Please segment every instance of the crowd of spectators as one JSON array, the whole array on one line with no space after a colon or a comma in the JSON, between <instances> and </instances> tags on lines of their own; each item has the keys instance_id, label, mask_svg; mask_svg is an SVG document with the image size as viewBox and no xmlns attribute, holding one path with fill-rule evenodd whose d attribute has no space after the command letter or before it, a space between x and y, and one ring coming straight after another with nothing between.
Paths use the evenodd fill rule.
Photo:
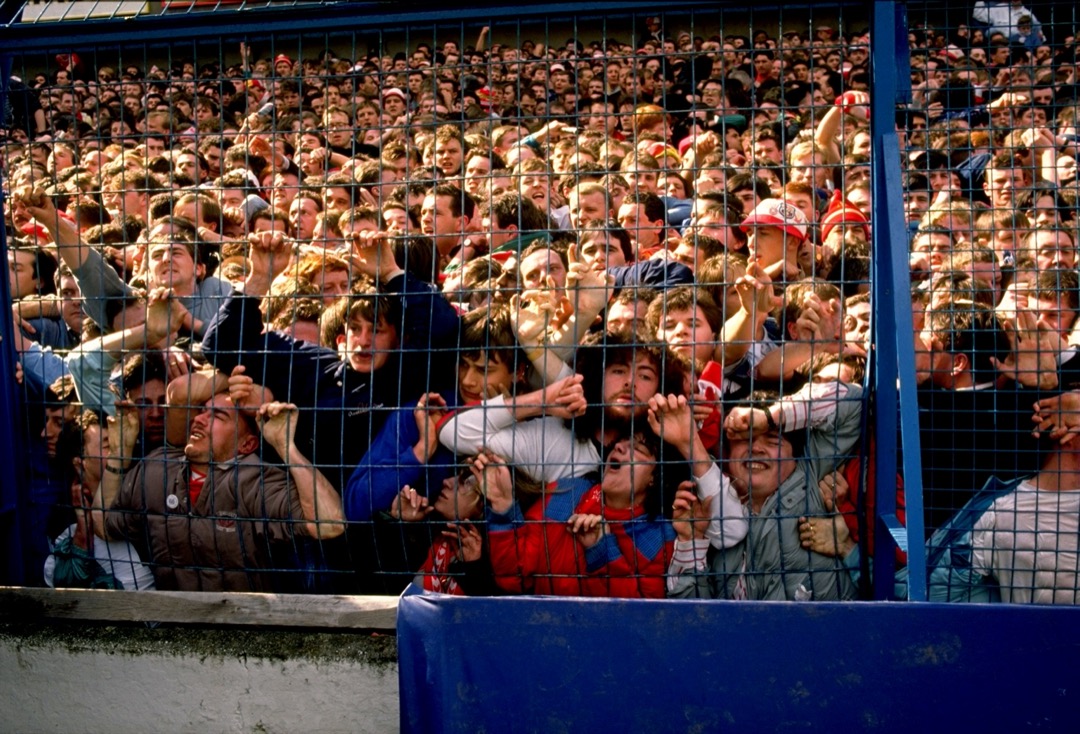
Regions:
<instances>
[{"instance_id":1,"label":"crowd of spectators","mask_svg":"<svg viewBox=\"0 0 1080 734\"><path fill-rule=\"evenodd\" d=\"M482 29L473 45L420 43L396 55L344 58L328 48L303 59L241 45L239 63L178 61L173 68L91 65L76 53L59 56L52 71L10 79L3 154L6 241L23 413L17 419L28 435L24 518L29 583L95 588L394 593L410 582L440 593L809 600L855 599L875 540L874 453L866 434L871 256L906 244L872 237L869 32L834 23L746 35L698 36L649 16L640 38L570 39L559 47ZM1015 3L977 3L966 23L910 31L913 101L895 114L908 223L926 525L932 587L938 598L1077 603L1080 397L1075 392L1078 333L1076 45ZM903 521L904 477L891 484Z\"/></svg>"}]
</instances>

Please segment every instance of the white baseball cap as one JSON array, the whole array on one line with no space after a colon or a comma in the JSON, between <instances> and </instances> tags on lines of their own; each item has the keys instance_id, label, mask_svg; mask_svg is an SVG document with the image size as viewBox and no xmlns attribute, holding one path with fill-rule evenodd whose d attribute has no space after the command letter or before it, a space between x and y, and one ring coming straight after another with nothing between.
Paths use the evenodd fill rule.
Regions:
<instances>
[{"instance_id":1,"label":"white baseball cap","mask_svg":"<svg viewBox=\"0 0 1080 734\"><path fill-rule=\"evenodd\" d=\"M804 213L794 205L782 199L770 198L761 201L747 218L740 225L744 232L754 226L772 226L780 228L788 234L800 240L805 239L807 235L808 223Z\"/></svg>"}]
</instances>

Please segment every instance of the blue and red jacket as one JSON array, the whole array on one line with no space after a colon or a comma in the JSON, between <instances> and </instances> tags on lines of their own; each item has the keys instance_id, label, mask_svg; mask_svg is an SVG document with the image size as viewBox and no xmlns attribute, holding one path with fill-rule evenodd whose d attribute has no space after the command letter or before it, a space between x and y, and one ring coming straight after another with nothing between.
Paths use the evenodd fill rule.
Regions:
<instances>
[{"instance_id":1,"label":"blue and red jacket","mask_svg":"<svg viewBox=\"0 0 1080 734\"><path fill-rule=\"evenodd\" d=\"M604 505L600 486L593 477L560 479L545 491L541 499L523 514L517 502L505 515L488 511L490 555L497 585L507 592L567 596L646 598L663 598L667 595L665 578L676 536L670 522L662 518L649 518L641 507L617 511ZM606 524L606 532L596 544L586 549L568 529L567 520L574 514L602 514Z\"/></svg>"}]
</instances>

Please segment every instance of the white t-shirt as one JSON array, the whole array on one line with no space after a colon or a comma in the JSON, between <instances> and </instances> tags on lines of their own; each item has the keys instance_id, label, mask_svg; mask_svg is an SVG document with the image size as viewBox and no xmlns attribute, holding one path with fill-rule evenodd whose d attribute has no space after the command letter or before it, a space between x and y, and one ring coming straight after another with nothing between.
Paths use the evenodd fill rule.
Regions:
<instances>
[{"instance_id":1,"label":"white t-shirt","mask_svg":"<svg viewBox=\"0 0 1080 734\"><path fill-rule=\"evenodd\" d=\"M973 567L980 574L997 578L1003 601L1017 603L1060 604L1076 605L1080 602L1080 491L1053 491L1041 490L1025 480L1012 492L997 499L976 523L972 533Z\"/></svg>"},{"instance_id":2,"label":"white t-shirt","mask_svg":"<svg viewBox=\"0 0 1080 734\"><path fill-rule=\"evenodd\" d=\"M124 590L153 590L155 586L153 573L148 565L142 562L135 548L128 541L105 541L96 537L92 539L95 560L121 584ZM51 554L46 560L44 568L44 579L49 588L54 588L54 575L56 560ZM73 524L56 539L56 545L69 538L74 534L77 525Z\"/></svg>"}]
</instances>

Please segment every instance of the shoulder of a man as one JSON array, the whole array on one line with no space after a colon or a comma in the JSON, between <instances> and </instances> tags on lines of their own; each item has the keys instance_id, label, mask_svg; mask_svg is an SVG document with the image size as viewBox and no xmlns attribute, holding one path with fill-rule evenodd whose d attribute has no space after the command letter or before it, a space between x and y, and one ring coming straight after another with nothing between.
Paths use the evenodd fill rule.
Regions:
<instances>
[{"instance_id":1,"label":"shoulder of a man","mask_svg":"<svg viewBox=\"0 0 1080 734\"><path fill-rule=\"evenodd\" d=\"M235 474L238 483L245 488L253 485L261 491L287 484L288 480L288 473L279 465L262 460L257 453L251 453L238 458L231 462L219 465L220 470Z\"/></svg>"},{"instance_id":2,"label":"shoulder of a man","mask_svg":"<svg viewBox=\"0 0 1080 734\"><path fill-rule=\"evenodd\" d=\"M239 508L251 517L260 517L271 520L280 519L287 519L298 516L298 509L294 506L292 488L289 475L285 469L275 464L262 461L255 453L237 459L234 463L236 485L235 490Z\"/></svg>"},{"instance_id":3,"label":"shoulder of a man","mask_svg":"<svg viewBox=\"0 0 1080 734\"><path fill-rule=\"evenodd\" d=\"M121 487L114 500L112 507L124 509L153 509L164 501L164 494L148 490L149 485L168 481L169 476L183 470L186 464L186 458L183 447L174 447L164 446L153 450L144 456L140 461L133 463L125 473Z\"/></svg>"},{"instance_id":4,"label":"shoulder of a man","mask_svg":"<svg viewBox=\"0 0 1080 734\"><path fill-rule=\"evenodd\" d=\"M672 260L648 259L624 266L619 266L608 269L615 280L615 288L623 288L631 286L647 286L659 288L673 287L679 285L690 285L694 283L694 276L692 271L683 264Z\"/></svg>"},{"instance_id":5,"label":"shoulder of a man","mask_svg":"<svg viewBox=\"0 0 1080 734\"><path fill-rule=\"evenodd\" d=\"M220 279L215 276L210 276L205 278L199 283L198 292L201 297L215 297L222 298L227 297L233 293L234 287L228 282Z\"/></svg>"}]
</instances>

